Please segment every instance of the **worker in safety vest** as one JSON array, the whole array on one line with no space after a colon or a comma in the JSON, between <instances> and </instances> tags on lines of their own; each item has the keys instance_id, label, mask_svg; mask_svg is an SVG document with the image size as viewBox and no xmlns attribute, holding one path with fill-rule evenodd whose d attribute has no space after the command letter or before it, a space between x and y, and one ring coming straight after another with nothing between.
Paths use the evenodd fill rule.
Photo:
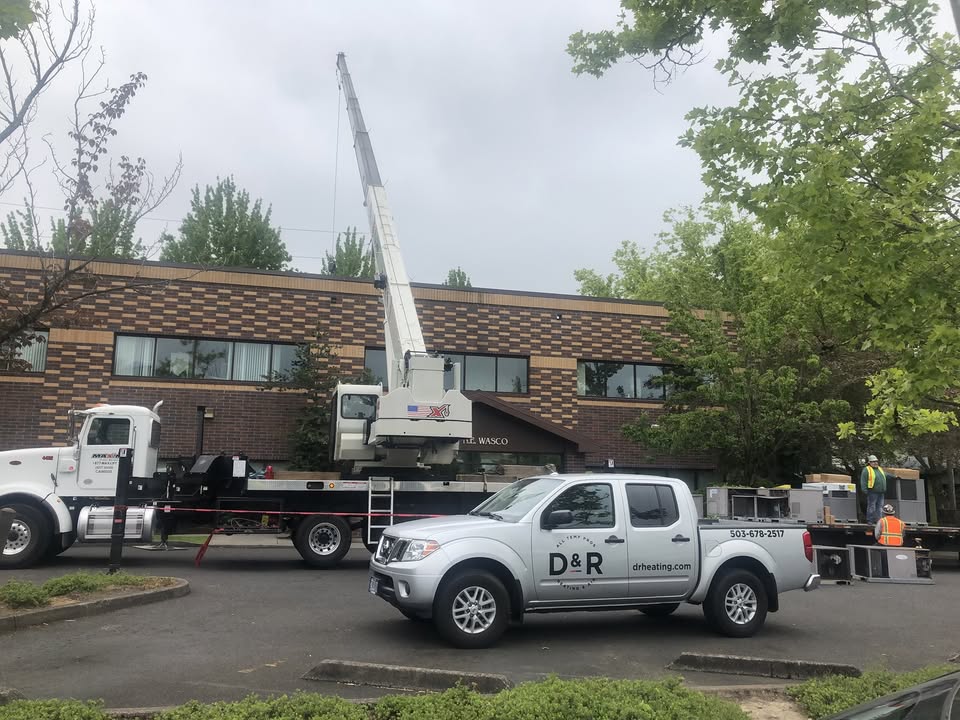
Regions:
<instances>
[{"instance_id":1,"label":"worker in safety vest","mask_svg":"<svg viewBox=\"0 0 960 720\"><path fill-rule=\"evenodd\" d=\"M861 490L866 493L867 499L866 519L869 524L876 524L881 518L881 509L884 504L884 498L886 490L888 474L884 469L879 466L877 457L871 454L868 458L868 465L861 471L860 484Z\"/></svg>"},{"instance_id":2,"label":"worker in safety vest","mask_svg":"<svg viewBox=\"0 0 960 720\"><path fill-rule=\"evenodd\" d=\"M889 504L885 504L882 509L883 515L876 524L875 529L875 538L879 544L898 547L904 545L904 537L905 523L895 516L893 506Z\"/></svg>"}]
</instances>

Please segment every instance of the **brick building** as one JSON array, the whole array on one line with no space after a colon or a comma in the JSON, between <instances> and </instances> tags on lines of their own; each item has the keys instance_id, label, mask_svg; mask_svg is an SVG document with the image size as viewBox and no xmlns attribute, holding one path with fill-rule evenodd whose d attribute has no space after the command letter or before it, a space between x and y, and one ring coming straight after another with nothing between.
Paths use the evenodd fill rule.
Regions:
<instances>
[{"instance_id":1,"label":"brick building","mask_svg":"<svg viewBox=\"0 0 960 720\"><path fill-rule=\"evenodd\" d=\"M150 406L163 399L161 456L188 454L193 451L197 406L206 406L205 449L246 452L254 461L283 464L289 453L287 438L304 399L295 393L263 390L258 380L269 370L288 368L298 343L310 342L316 329L325 334L336 352L342 376L356 376L367 366L379 377L384 374L382 317L377 290L367 281L304 274L241 270L216 270L149 262L96 262L99 286L141 286L89 298L70 323L62 320L37 328L46 340L22 351L33 371L0 371L0 449L67 442L69 428L66 410L101 402ZM580 297L414 284L413 290L427 345L461 363L462 383L474 401L474 439L461 445L461 463L474 470L500 464L558 463L566 471L608 468L672 474L700 488L714 479L715 459L708 452L676 456L660 456L624 439L619 428L642 412L660 409L664 390L649 380L661 372L659 362L641 336L641 329L663 330L667 312L657 304ZM32 255L0 250L0 283L20 296L39 287L40 262Z\"/></svg>"}]
</instances>

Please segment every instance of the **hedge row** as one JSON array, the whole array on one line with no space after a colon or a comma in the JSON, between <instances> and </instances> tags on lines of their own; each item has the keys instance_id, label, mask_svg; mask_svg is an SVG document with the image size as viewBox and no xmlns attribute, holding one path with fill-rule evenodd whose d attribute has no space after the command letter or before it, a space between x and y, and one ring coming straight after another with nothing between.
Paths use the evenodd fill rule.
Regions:
<instances>
[{"instance_id":1,"label":"hedge row","mask_svg":"<svg viewBox=\"0 0 960 720\"><path fill-rule=\"evenodd\" d=\"M240 702L204 704L192 702L157 716L156 720L622 720L750 720L736 704L684 688L676 678L660 682L595 679L570 681L551 679L542 682L525 684L490 697L459 687L437 694L410 696L388 696L369 706L358 705L337 697L307 694L265 699L252 696ZM107 720L101 704L72 701L18 701L0 708L0 720Z\"/></svg>"},{"instance_id":2,"label":"hedge row","mask_svg":"<svg viewBox=\"0 0 960 720\"><path fill-rule=\"evenodd\" d=\"M370 705L359 705L337 697L308 694L263 699L253 696L239 702L204 704L192 702L157 716L158 720L750 720L736 704L683 687L678 677L658 682L601 679L567 680L552 678L545 681L525 684L490 697L459 687L438 694L385 697ZM958 669L954 666L938 665L906 673L871 671L858 678L834 677L811 680L787 690L813 720L817 720ZM17 701L0 708L0 720L108 720L101 703L48 700L44 701Z\"/></svg>"},{"instance_id":3,"label":"hedge row","mask_svg":"<svg viewBox=\"0 0 960 720\"><path fill-rule=\"evenodd\" d=\"M796 701L813 720L818 720L875 699L933 679L942 675L959 670L958 666L945 664L926 667L912 672L896 673L885 670L868 671L859 677L832 676L820 679L812 679L788 689L787 693Z\"/></svg>"}]
</instances>

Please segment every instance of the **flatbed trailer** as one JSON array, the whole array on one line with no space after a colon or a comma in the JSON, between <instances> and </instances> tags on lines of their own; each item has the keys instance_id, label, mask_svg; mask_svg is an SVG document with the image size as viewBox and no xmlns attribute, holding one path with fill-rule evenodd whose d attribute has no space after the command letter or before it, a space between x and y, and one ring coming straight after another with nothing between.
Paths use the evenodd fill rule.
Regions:
<instances>
[{"instance_id":1,"label":"flatbed trailer","mask_svg":"<svg viewBox=\"0 0 960 720\"><path fill-rule=\"evenodd\" d=\"M816 523L807 525L814 545L844 547L848 545L869 545L875 543L874 526L866 523L857 523L835 522L830 524ZM920 525L906 525L904 545L912 547L919 546L932 551L950 551L960 553L960 527L951 527Z\"/></svg>"}]
</instances>

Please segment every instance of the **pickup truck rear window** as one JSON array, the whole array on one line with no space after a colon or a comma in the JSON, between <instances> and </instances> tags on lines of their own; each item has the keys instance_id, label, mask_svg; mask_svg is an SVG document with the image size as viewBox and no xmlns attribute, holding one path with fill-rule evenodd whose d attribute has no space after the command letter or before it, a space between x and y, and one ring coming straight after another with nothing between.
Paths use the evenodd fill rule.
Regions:
<instances>
[{"instance_id":1,"label":"pickup truck rear window","mask_svg":"<svg viewBox=\"0 0 960 720\"><path fill-rule=\"evenodd\" d=\"M679 519L678 507L673 489L665 485L639 484L628 484L626 487L632 527L670 526Z\"/></svg>"}]
</instances>

